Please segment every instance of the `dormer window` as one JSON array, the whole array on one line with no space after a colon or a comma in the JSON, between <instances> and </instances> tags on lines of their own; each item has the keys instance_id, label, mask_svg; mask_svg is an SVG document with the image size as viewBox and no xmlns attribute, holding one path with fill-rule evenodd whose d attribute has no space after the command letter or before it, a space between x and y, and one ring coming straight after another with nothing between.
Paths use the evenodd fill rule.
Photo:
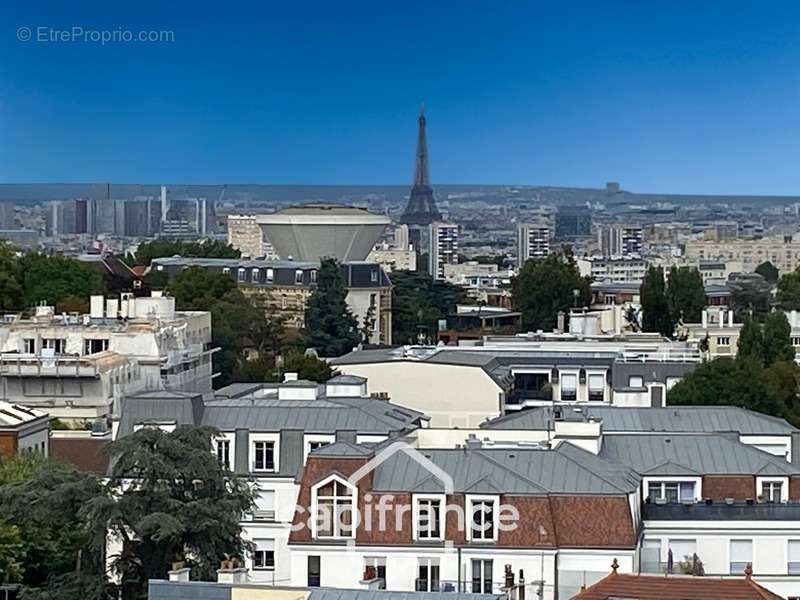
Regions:
<instances>
[{"instance_id":1,"label":"dormer window","mask_svg":"<svg viewBox=\"0 0 800 600\"><path fill-rule=\"evenodd\" d=\"M357 489L348 482L336 476L331 476L312 487L312 511L315 518L312 520L313 529L312 533L314 538L331 538L335 539L350 538L355 537L354 516L357 494Z\"/></svg>"},{"instance_id":2,"label":"dormer window","mask_svg":"<svg viewBox=\"0 0 800 600\"><path fill-rule=\"evenodd\" d=\"M471 541L491 542L497 540L498 525L497 518L497 506L499 502L499 498L492 496L468 496L467 499L469 524L468 537Z\"/></svg>"},{"instance_id":3,"label":"dormer window","mask_svg":"<svg viewBox=\"0 0 800 600\"><path fill-rule=\"evenodd\" d=\"M788 501L788 478L776 477L759 477L757 480L757 496L759 501L769 503L780 503Z\"/></svg>"},{"instance_id":4,"label":"dormer window","mask_svg":"<svg viewBox=\"0 0 800 600\"><path fill-rule=\"evenodd\" d=\"M414 538L421 541L439 540L443 539L443 532L442 513L445 502L444 495L432 494L434 495L414 495Z\"/></svg>"}]
</instances>

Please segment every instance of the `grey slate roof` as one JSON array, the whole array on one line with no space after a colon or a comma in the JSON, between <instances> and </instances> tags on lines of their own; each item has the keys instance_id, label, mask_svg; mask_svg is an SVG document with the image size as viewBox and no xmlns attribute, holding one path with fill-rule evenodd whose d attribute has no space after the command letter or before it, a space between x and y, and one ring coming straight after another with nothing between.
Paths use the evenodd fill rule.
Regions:
<instances>
[{"instance_id":1,"label":"grey slate roof","mask_svg":"<svg viewBox=\"0 0 800 600\"><path fill-rule=\"evenodd\" d=\"M616 435L604 437L600 457L629 466L642 475L682 475L686 474L721 475L769 475L784 476L800 474L800 466L789 463L782 459L722 435L675 434L661 435Z\"/></svg>"},{"instance_id":2,"label":"grey slate roof","mask_svg":"<svg viewBox=\"0 0 800 600\"><path fill-rule=\"evenodd\" d=\"M574 408L580 408L582 416L603 420L603 433L616 432L683 432L708 433L734 431L741 434L760 435L787 435L798 430L783 419L732 406L673 406L661 408L631 407L578 406L563 406L563 414L568 418L575 417ZM502 416L481 424L481 428L494 429L537 430L546 429L549 420L552 428L552 406L532 408Z\"/></svg>"},{"instance_id":3,"label":"grey slate roof","mask_svg":"<svg viewBox=\"0 0 800 600\"><path fill-rule=\"evenodd\" d=\"M334 385L339 384L360 385L367 382L367 378L349 374L339 374L328 380L325 384L332 384Z\"/></svg>"},{"instance_id":4,"label":"grey slate roof","mask_svg":"<svg viewBox=\"0 0 800 600\"><path fill-rule=\"evenodd\" d=\"M551 493L624 494L636 490L640 479L630 468L608 462L570 444L562 444L555 450L542 450L526 448L509 448L505 449L487 448L435 449L420 450L421 454L452 477L455 493L498 493L536 495ZM381 491L441 492L444 488L443 483L422 464L404 452L398 452L377 467L373 478L373 490Z\"/></svg>"},{"instance_id":5,"label":"grey slate roof","mask_svg":"<svg viewBox=\"0 0 800 600\"><path fill-rule=\"evenodd\" d=\"M372 448L367 445L353 443L345 441L339 441L320 447L311 453L315 456L336 457L360 457L372 455Z\"/></svg>"}]
</instances>

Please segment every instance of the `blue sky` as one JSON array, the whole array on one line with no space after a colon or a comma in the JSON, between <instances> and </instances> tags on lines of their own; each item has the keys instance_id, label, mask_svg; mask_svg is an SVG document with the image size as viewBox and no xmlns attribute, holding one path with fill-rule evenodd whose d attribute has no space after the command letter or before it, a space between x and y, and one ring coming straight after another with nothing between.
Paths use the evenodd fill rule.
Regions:
<instances>
[{"instance_id":1,"label":"blue sky","mask_svg":"<svg viewBox=\"0 0 800 600\"><path fill-rule=\"evenodd\" d=\"M695 193L800 194L800 2L597 2L548 3L503 1L327 2L180 3L32 2L0 7L0 182L78 181L216 183L403 184L411 182L417 110L424 100L428 118L433 183L506 183L597 187L618 179L626 190ZM175 33L172 43L21 42L16 38L20 27L68 30L74 26L90 30L168 30Z\"/></svg>"}]
</instances>

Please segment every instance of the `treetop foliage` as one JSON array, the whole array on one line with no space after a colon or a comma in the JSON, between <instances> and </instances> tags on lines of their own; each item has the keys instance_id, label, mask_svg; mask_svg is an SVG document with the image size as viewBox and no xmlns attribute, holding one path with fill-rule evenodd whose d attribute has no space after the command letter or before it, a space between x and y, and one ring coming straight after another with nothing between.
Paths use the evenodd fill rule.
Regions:
<instances>
[{"instance_id":1,"label":"treetop foliage","mask_svg":"<svg viewBox=\"0 0 800 600\"><path fill-rule=\"evenodd\" d=\"M153 259L176 256L187 257L214 258L237 258L241 257L241 252L222 241L209 239L197 241L189 241L161 238L141 243L136 250L135 254L129 257L136 265L149 266Z\"/></svg>"}]
</instances>

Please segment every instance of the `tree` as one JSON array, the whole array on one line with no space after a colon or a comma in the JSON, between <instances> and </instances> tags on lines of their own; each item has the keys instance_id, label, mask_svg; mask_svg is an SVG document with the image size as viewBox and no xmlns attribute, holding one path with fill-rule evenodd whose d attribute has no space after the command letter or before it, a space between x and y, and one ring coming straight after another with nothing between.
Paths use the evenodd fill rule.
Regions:
<instances>
[{"instance_id":1,"label":"tree","mask_svg":"<svg viewBox=\"0 0 800 600\"><path fill-rule=\"evenodd\" d=\"M185 241L160 238L155 240L141 243L137 248L135 255L129 257L136 265L149 266L153 259L174 256L212 258L239 258L241 255L240 251L222 241L216 240Z\"/></svg>"},{"instance_id":2,"label":"tree","mask_svg":"<svg viewBox=\"0 0 800 600\"><path fill-rule=\"evenodd\" d=\"M104 293L103 276L95 269L74 259L57 255L50 256L38 253L27 253L17 260L23 292L22 300L25 306L31 306L43 301L53 306L69 296L76 296L80 298L87 298L91 295Z\"/></svg>"},{"instance_id":3,"label":"tree","mask_svg":"<svg viewBox=\"0 0 800 600\"><path fill-rule=\"evenodd\" d=\"M738 320L742 321L748 317L752 317L761 320L770 310L772 287L760 274L754 273L732 274L728 280L727 285L731 292L731 303Z\"/></svg>"},{"instance_id":4,"label":"tree","mask_svg":"<svg viewBox=\"0 0 800 600\"><path fill-rule=\"evenodd\" d=\"M393 271L390 277L393 285L392 296L392 322L393 344L415 344L420 333L427 337L436 332L438 321L455 312L458 304L464 301L465 293L463 288L443 281L435 281L428 273L420 271Z\"/></svg>"},{"instance_id":5,"label":"tree","mask_svg":"<svg viewBox=\"0 0 800 600\"><path fill-rule=\"evenodd\" d=\"M241 538L241 514L252 510L254 493L247 481L233 476L217 459L212 450L211 439L216 432L208 427L180 426L170 433L154 428L144 428L107 446L113 468L100 494L88 503L86 513L98 536L107 530L109 535L122 542L122 551L112 558L112 566L126 585L139 589L141 597L145 597L148 579L166 579L171 562L183 561L193 569L193 574L202 580L212 580L221 561L233 557L242 557L249 546Z\"/></svg>"},{"instance_id":6,"label":"tree","mask_svg":"<svg viewBox=\"0 0 800 600\"><path fill-rule=\"evenodd\" d=\"M591 298L589 278L581 276L571 251L565 250L560 253L556 252L543 259L527 261L520 270L518 276L512 280L512 299L515 309L522 312L522 328L529 331L540 330L549 331L556 327L559 312L568 312L572 307L588 305Z\"/></svg>"},{"instance_id":7,"label":"tree","mask_svg":"<svg viewBox=\"0 0 800 600\"><path fill-rule=\"evenodd\" d=\"M663 269L659 267L650 266L644 276L640 289L640 295L642 311L642 330L646 332L657 332L664 336L672 336L674 332L674 323L665 287Z\"/></svg>"},{"instance_id":8,"label":"tree","mask_svg":"<svg viewBox=\"0 0 800 600\"><path fill-rule=\"evenodd\" d=\"M98 585L84 588L83 598L99 598L103 596L105 579L102 552L99 547L89 550L93 543L99 546L100 540L93 540L82 509L99 494L99 484L95 476L77 471L72 467L34 456L22 456L3 460L3 473L9 480L0 487L0 521L17 529L20 537L19 560L22 570L20 579L25 587L24 597L57 597L57 590L63 589L67 581L84 583L93 579ZM80 562L80 574L75 573Z\"/></svg>"},{"instance_id":9,"label":"tree","mask_svg":"<svg viewBox=\"0 0 800 600\"><path fill-rule=\"evenodd\" d=\"M23 547L20 535L19 528L0 520L0 585L11 583L15 583L20 580L22 572L21 558L23 553Z\"/></svg>"},{"instance_id":10,"label":"tree","mask_svg":"<svg viewBox=\"0 0 800 600\"><path fill-rule=\"evenodd\" d=\"M22 287L19 281L19 273L14 254L7 242L0 240L0 309L5 310L16 310L22 307Z\"/></svg>"},{"instance_id":11,"label":"tree","mask_svg":"<svg viewBox=\"0 0 800 600\"><path fill-rule=\"evenodd\" d=\"M334 258L322 259L317 277L317 287L308 299L305 312L305 329L304 342L307 347L315 349L321 356L330 357L339 356L351 350L360 343L360 334L357 321L351 312L346 302L347 292L339 264Z\"/></svg>"},{"instance_id":12,"label":"tree","mask_svg":"<svg viewBox=\"0 0 800 600\"><path fill-rule=\"evenodd\" d=\"M293 372L299 374L297 378L324 383L339 373L326 361L321 360L311 353L292 350L285 355L281 372L281 379L284 373Z\"/></svg>"},{"instance_id":13,"label":"tree","mask_svg":"<svg viewBox=\"0 0 800 600\"><path fill-rule=\"evenodd\" d=\"M794 359L795 351L791 341L791 327L785 314L780 311L774 311L765 318L763 333L764 363L767 367L777 361L785 360L790 361Z\"/></svg>"},{"instance_id":14,"label":"tree","mask_svg":"<svg viewBox=\"0 0 800 600\"><path fill-rule=\"evenodd\" d=\"M783 310L800 310L800 269L784 275L778 281L776 297L777 302Z\"/></svg>"},{"instance_id":15,"label":"tree","mask_svg":"<svg viewBox=\"0 0 800 600\"><path fill-rule=\"evenodd\" d=\"M702 312L706 305L706 297L701 275L697 269L688 267L677 267L673 266L670 270L668 275L667 294L672 322L699 323L701 320Z\"/></svg>"},{"instance_id":16,"label":"tree","mask_svg":"<svg viewBox=\"0 0 800 600\"><path fill-rule=\"evenodd\" d=\"M745 320L739 336L738 345L737 356L743 358L753 358L763 363L764 357L764 341L761 327L752 317Z\"/></svg>"},{"instance_id":17,"label":"tree","mask_svg":"<svg viewBox=\"0 0 800 600\"><path fill-rule=\"evenodd\" d=\"M779 272L777 268L769 261L765 261L756 267L755 272L762 276L766 281L772 285L778 282L779 276Z\"/></svg>"}]
</instances>

